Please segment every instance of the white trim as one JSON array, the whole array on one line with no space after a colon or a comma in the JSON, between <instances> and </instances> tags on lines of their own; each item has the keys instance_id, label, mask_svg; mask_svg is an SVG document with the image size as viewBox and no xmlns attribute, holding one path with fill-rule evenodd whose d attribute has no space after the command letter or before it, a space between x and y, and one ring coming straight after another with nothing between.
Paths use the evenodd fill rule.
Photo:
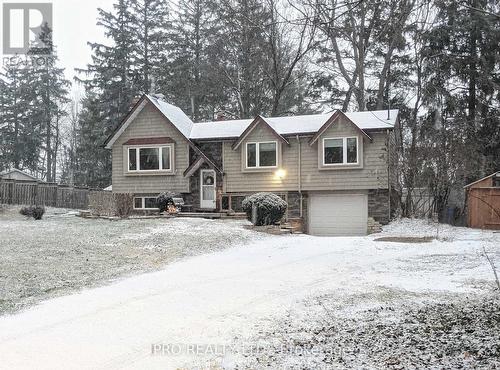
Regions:
<instances>
[{"instance_id":1,"label":"white trim","mask_svg":"<svg viewBox=\"0 0 500 370\"><path fill-rule=\"evenodd\" d=\"M133 209L140 210L148 210L157 209L157 207L150 208L146 208L145 205L145 199L148 198L156 199L156 197L152 196L137 196L133 198ZM136 198L137 199L141 199L141 208L137 208L135 205Z\"/></svg>"},{"instance_id":2,"label":"white trim","mask_svg":"<svg viewBox=\"0 0 500 370\"><path fill-rule=\"evenodd\" d=\"M128 118L123 124L120 128L113 136L110 141L106 144L105 148L108 149L112 149L113 144L114 144L119 137L120 137L130 124L137 116L143 109L146 105L148 101L145 98L141 103L136 109Z\"/></svg>"},{"instance_id":3,"label":"white trim","mask_svg":"<svg viewBox=\"0 0 500 370\"><path fill-rule=\"evenodd\" d=\"M173 144L164 145L166 144L157 145L151 144L149 145L133 145L127 146L126 150L127 162L127 173L138 173L161 172L169 173L173 172ZM140 149L146 149L148 148L153 148L158 149L159 155L159 169L143 170L140 169ZM163 164L163 148L169 148L169 168L167 169L162 168ZM131 149L136 149L136 169L131 171L130 167L130 153L129 153Z\"/></svg>"},{"instance_id":4,"label":"white trim","mask_svg":"<svg viewBox=\"0 0 500 370\"><path fill-rule=\"evenodd\" d=\"M205 209L215 209L217 200L216 193L216 171L212 169L202 169L200 172L200 208ZM204 200L203 197L203 187L205 186L213 186L214 196L213 202L212 200ZM213 173L213 177L214 181L213 185L204 185L203 182L203 175L205 172L209 172ZM210 202L210 205L207 206L205 202Z\"/></svg>"},{"instance_id":5,"label":"white trim","mask_svg":"<svg viewBox=\"0 0 500 370\"><path fill-rule=\"evenodd\" d=\"M322 139L322 166L342 166L359 165L359 141L358 136L349 136L347 137L328 137ZM343 154L343 163L325 163L325 140L342 140ZM347 139L356 139L356 162L347 162Z\"/></svg>"},{"instance_id":6,"label":"white trim","mask_svg":"<svg viewBox=\"0 0 500 370\"><path fill-rule=\"evenodd\" d=\"M249 142L245 143L245 169L269 169L278 168L278 158L279 158L278 154L279 146L277 141L263 141L261 142ZM276 165L272 166L261 166L260 163L260 144L269 144L274 142L276 150L275 151L276 159L275 161ZM255 144L256 148L256 166L248 166L248 145L250 144Z\"/></svg>"}]
</instances>

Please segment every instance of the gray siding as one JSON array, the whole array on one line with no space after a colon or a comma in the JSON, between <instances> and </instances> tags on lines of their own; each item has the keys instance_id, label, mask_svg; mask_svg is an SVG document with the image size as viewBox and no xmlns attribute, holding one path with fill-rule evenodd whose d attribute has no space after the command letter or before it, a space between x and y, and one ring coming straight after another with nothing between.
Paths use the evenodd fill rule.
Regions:
<instances>
[{"instance_id":1,"label":"gray siding","mask_svg":"<svg viewBox=\"0 0 500 370\"><path fill-rule=\"evenodd\" d=\"M339 122L326 130L315 144L309 145L310 137L300 137L301 177L301 187L303 191L314 190L347 190L388 189L388 179L387 136L386 132L371 132L372 142L362 136L358 130L347 122ZM245 143L253 141L276 140L272 132L264 125L259 125L245 140L237 150L232 150L230 142L225 142L223 150L224 170L225 174L224 183L226 192L288 191L296 191L298 187L298 172L299 144L296 138L289 138L290 145L281 144L280 167L286 171L286 177L282 180L277 179L274 174L275 170L251 173L242 171L244 160ZM339 137L341 136L358 136L360 159L360 164L357 168L335 167L325 168L319 165L318 145L322 143L323 137Z\"/></svg>"},{"instance_id":2,"label":"gray siding","mask_svg":"<svg viewBox=\"0 0 500 370\"><path fill-rule=\"evenodd\" d=\"M298 176L298 144L295 139L291 140L290 145L285 144L281 144L279 140L266 125L260 124L254 129L236 150L232 150L232 142L224 142L223 154L224 172L225 173L224 182L226 192L247 192L268 191L291 190L297 190ZM282 180L275 177L276 169L244 169L245 165L245 157L246 143L255 141L278 141L279 152L278 159L278 167L287 170L286 177Z\"/></svg>"},{"instance_id":3,"label":"gray siding","mask_svg":"<svg viewBox=\"0 0 500 370\"><path fill-rule=\"evenodd\" d=\"M181 192L189 192L189 179L183 176L184 170L188 167L189 155L189 146L188 142L151 104L147 104L134 120L112 146L112 178L113 192L150 193L156 194L164 191ZM130 139L137 138L166 137L172 138L175 142L174 147L174 172L168 175L164 174L127 174L125 161L126 147L122 144Z\"/></svg>"}]
</instances>

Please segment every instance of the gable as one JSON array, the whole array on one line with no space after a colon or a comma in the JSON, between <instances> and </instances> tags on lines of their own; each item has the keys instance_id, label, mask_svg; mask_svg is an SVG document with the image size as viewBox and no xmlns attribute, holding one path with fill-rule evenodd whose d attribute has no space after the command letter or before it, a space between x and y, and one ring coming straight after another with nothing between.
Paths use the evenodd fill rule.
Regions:
<instances>
[{"instance_id":1,"label":"gable","mask_svg":"<svg viewBox=\"0 0 500 370\"><path fill-rule=\"evenodd\" d=\"M334 127L339 125L342 127L349 126L357 132L357 137L360 133L364 137L371 141L371 137L358 126L340 110L336 110L332 115L310 140L309 144L312 145L321 137L322 137L329 128Z\"/></svg>"},{"instance_id":2,"label":"gable","mask_svg":"<svg viewBox=\"0 0 500 370\"><path fill-rule=\"evenodd\" d=\"M155 138L162 137L167 138L172 142L178 145L189 142L150 102L144 106L144 107L133 119L120 135L113 145L121 145L134 140L146 138Z\"/></svg>"},{"instance_id":3,"label":"gable","mask_svg":"<svg viewBox=\"0 0 500 370\"><path fill-rule=\"evenodd\" d=\"M344 116L339 116L334 123L325 128L322 132L318 137L319 141L320 140L327 137L334 137L357 136L362 136L359 129L358 129Z\"/></svg>"},{"instance_id":4,"label":"gable","mask_svg":"<svg viewBox=\"0 0 500 370\"><path fill-rule=\"evenodd\" d=\"M141 113L146 107L155 109L161 117L162 117L179 133L183 136L186 141L190 141L189 137L193 123L185 113L179 108L160 100L153 96L143 95L118 126L106 140L104 144L105 148L110 149L115 142Z\"/></svg>"},{"instance_id":5,"label":"gable","mask_svg":"<svg viewBox=\"0 0 500 370\"><path fill-rule=\"evenodd\" d=\"M257 124L254 129L246 135L242 142L243 143L255 141L259 142L260 141L274 141L279 140L274 131L268 126L264 124Z\"/></svg>"},{"instance_id":6,"label":"gable","mask_svg":"<svg viewBox=\"0 0 500 370\"><path fill-rule=\"evenodd\" d=\"M268 140L277 140L284 143L289 144L287 140L273 129L266 121L262 116L258 116L246 129L240 136L236 142L235 142L232 147L234 151L240 146L243 141L248 141L248 137L255 137L254 131L258 129L257 133L262 133L262 127L264 127L271 136L265 139Z\"/></svg>"}]
</instances>

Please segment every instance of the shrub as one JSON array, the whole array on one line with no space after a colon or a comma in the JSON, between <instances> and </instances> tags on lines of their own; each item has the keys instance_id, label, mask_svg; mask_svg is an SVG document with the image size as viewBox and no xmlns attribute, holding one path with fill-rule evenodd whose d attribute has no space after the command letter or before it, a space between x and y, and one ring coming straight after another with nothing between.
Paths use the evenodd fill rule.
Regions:
<instances>
[{"instance_id":1,"label":"shrub","mask_svg":"<svg viewBox=\"0 0 500 370\"><path fill-rule=\"evenodd\" d=\"M116 193L114 194L115 202L115 207L116 215L123 218L127 218L132 212L133 208L133 204L134 196L132 193Z\"/></svg>"},{"instance_id":2,"label":"shrub","mask_svg":"<svg viewBox=\"0 0 500 370\"><path fill-rule=\"evenodd\" d=\"M33 208L32 215L35 220L41 220L45 212L45 208L42 206L37 206Z\"/></svg>"},{"instance_id":3,"label":"shrub","mask_svg":"<svg viewBox=\"0 0 500 370\"><path fill-rule=\"evenodd\" d=\"M256 226L271 225L278 223L284 216L287 208L287 203L280 197L272 193L257 193L245 198L242 203L242 207L246 214L249 221L252 221L252 209L255 204L257 211L257 219L255 224Z\"/></svg>"},{"instance_id":4,"label":"shrub","mask_svg":"<svg viewBox=\"0 0 500 370\"><path fill-rule=\"evenodd\" d=\"M41 220L45 212L45 208L42 206L27 206L29 207L24 207L20 209L20 214L25 216L28 217L32 217L36 220Z\"/></svg>"},{"instance_id":5,"label":"shrub","mask_svg":"<svg viewBox=\"0 0 500 370\"><path fill-rule=\"evenodd\" d=\"M22 215L27 217L31 217L32 215L32 213L33 207L29 206L30 207L22 207L19 212Z\"/></svg>"},{"instance_id":6,"label":"shrub","mask_svg":"<svg viewBox=\"0 0 500 370\"><path fill-rule=\"evenodd\" d=\"M159 195L156 200L156 203L160 213L167 211L169 206L175 206L175 204L173 200L173 195L169 193L164 192Z\"/></svg>"}]
</instances>

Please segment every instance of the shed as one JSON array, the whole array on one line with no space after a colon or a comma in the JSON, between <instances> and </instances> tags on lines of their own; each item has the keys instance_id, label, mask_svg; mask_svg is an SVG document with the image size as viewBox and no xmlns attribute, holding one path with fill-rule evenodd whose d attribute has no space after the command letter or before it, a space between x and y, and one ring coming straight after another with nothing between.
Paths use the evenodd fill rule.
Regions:
<instances>
[{"instance_id":1,"label":"shed","mask_svg":"<svg viewBox=\"0 0 500 370\"><path fill-rule=\"evenodd\" d=\"M34 182L38 182L39 180L35 177L27 173L16 168L11 169L0 173L0 179L8 180L29 181Z\"/></svg>"},{"instance_id":2,"label":"shed","mask_svg":"<svg viewBox=\"0 0 500 370\"><path fill-rule=\"evenodd\" d=\"M468 226L473 228L490 229L500 230L500 171L497 172L469 184L464 187L466 191L468 214Z\"/></svg>"}]
</instances>

